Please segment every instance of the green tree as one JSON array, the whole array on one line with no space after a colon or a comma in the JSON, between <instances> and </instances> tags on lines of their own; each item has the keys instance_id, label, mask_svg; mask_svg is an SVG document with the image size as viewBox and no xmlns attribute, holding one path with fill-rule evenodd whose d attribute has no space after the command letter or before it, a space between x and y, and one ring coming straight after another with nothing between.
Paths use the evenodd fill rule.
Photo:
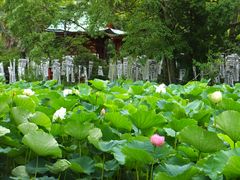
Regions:
<instances>
[{"instance_id":1,"label":"green tree","mask_svg":"<svg viewBox=\"0 0 240 180\"><path fill-rule=\"evenodd\" d=\"M240 5L238 0L173 0L169 1L163 0L155 1L157 0L137 0L126 3L126 1L116 0L111 1L104 0L100 2L92 0L94 6L90 7L90 16L94 18L97 14L98 19L93 23L101 22L101 19L107 20L113 22L123 28L128 33L122 51L123 55L131 55L135 56L142 55L159 60L164 59L165 71L164 79L171 83L176 81L177 76L175 72L175 61L179 62L182 68L187 68L188 80L193 79L192 66L193 60L203 63L208 61L208 57L210 52L218 53L219 51L224 53L230 47L236 47L236 38L239 33L238 29L239 23L239 9ZM228 31L230 31L230 35L226 36ZM99 16L100 12L104 12Z\"/></svg>"}]
</instances>

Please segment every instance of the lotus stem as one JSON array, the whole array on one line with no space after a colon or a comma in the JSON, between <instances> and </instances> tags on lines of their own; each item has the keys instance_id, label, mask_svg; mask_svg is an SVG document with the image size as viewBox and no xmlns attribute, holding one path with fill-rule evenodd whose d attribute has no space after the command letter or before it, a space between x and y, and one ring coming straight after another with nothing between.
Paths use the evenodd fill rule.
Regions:
<instances>
[{"instance_id":1,"label":"lotus stem","mask_svg":"<svg viewBox=\"0 0 240 180\"><path fill-rule=\"evenodd\" d=\"M136 169L136 179L139 180L139 172L137 166Z\"/></svg>"},{"instance_id":2,"label":"lotus stem","mask_svg":"<svg viewBox=\"0 0 240 180\"><path fill-rule=\"evenodd\" d=\"M104 178L104 167L105 159L105 155L103 153L103 163L102 161L103 165L101 175L101 180L105 179Z\"/></svg>"},{"instance_id":3,"label":"lotus stem","mask_svg":"<svg viewBox=\"0 0 240 180\"><path fill-rule=\"evenodd\" d=\"M38 162L38 155L36 161L35 176L34 175L35 178L36 180L37 174Z\"/></svg>"},{"instance_id":4,"label":"lotus stem","mask_svg":"<svg viewBox=\"0 0 240 180\"><path fill-rule=\"evenodd\" d=\"M177 132L175 132L175 136L174 145L174 149L178 148L177 147L177 141L178 143L177 136Z\"/></svg>"},{"instance_id":5,"label":"lotus stem","mask_svg":"<svg viewBox=\"0 0 240 180\"><path fill-rule=\"evenodd\" d=\"M79 153L81 157L81 142L80 140L78 144L79 148Z\"/></svg>"},{"instance_id":6,"label":"lotus stem","mask_svg":"<svg viewBox=\"0 0 240 180\"><path fill-rule=\"evenodd\" d=\"M152 180L153 176L153 170L154 162L152 162L151 167L150 173L150 177L149 180Z\"/></svg>"},{"instance_id":7,"label":"lotus stem","mask_svg":"<svg viewBox=\"0 0 240 180\"><path fill-rule=\"evenodd\" d=\"M148 180L149 174L149 170L147 168L146 176L146 180Z\"/></svg>"},{"instance_id":8,"label":"lotus stem","mask_svg":"<svg viewBox=\"0 0 240 180\"><path fill-rule=\"evenodd\" d=\"M199 151L198 158L199 161L201 158L201 151Z\"/></svg>"}]
</instances>

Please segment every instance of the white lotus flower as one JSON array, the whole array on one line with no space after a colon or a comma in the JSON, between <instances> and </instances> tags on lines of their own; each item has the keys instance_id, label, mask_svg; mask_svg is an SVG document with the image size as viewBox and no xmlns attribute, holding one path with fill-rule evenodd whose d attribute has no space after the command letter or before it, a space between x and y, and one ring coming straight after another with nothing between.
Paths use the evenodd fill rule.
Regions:
<instances>
[{"instance_id":1,"label":"white lotus flower","mask_svg":"<svg viewBox=\"0 0 240 180\"><path fill-rule=\"evenodd\" d=\"M218 103L222 101L222 93L219 91L215 91L215 92L209 95L210 100L214 103Z\"/></svg>"},{"instance_id":2,"label":"white lotus flower","mask_svg":"<svg viewBox=\"0 0 240 180\"><path fill-rule=\"evenodd\" d=\"M23 94L29 96L31 96L35 94L35 92L30 89L24 89Z\"/></svg>"},{"instance_id":3,"label":"white lotus flower","mask_svg":"<svg viewBox=\"0 0 240 180\"><path fill-rule=\"evenodd\" d=\"M158 85L160 86L155 86L156 90L156 93L166 93L166 85L162 83L163 84Z\"/></svg>"},{"instance_id":4,"label":"white lotus flower","mask_svg":"<svg viewBox=\"0 0 240 180\"><path fill-rule=\"evenodd\" d=\"M69 94L73 94L73 91L70 89L64 89L63 92L63 96L65 97L69 95Z\"/></svg>"},{"instance_id":5,"label":"white lotus flower","mask_svg":"<svg viewBox=\"0 0 240 180\"><path fill-rule=\"evenodd\" d=\"M53 117L53 121L56 121L58 119L63 120L65 118L66 114L66 108L61 107L61 108L54 113Z\"/></svg>"}]
</instances>

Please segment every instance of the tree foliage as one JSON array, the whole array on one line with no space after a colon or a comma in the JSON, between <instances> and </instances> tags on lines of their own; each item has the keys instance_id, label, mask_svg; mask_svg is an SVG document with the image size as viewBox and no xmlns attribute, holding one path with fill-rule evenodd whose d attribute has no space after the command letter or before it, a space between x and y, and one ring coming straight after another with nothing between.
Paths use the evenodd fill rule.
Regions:
<instances>
[{"instance_id":1,"label":"tree foliage","mask_svg":"<svg viewBox=\"0 0 240 180\"><path fill-rule=\"evenodd\" d=\"M19 51L36 58L47 57L53 58L57 56L59 57L69 51L69 47L71 47L75 44L81 45L84 41L84 38L56 41L55 34L46 31L47 27L52 24L57 24L60 22L69 22L77 24L80 17L87 16L88 25L87 32L92 36L98 35L98 29L104 27L109 23L113 24L115 28L120 28L127 32L121 52L122 56L130 55L134 56L145 55L150 58L171 60L171 62L178 61L181 65L191 67L193 60L200 62L207 62L210 53L226 53L239 52L240 30L240 1L238 0L169 0L103 0L45 0L2 0L0 4L0 10L1 16L0 20L1 30L1 41L5 40L5 46L11 38L11 46ZM4 47L10 49L9 45Z\"/></svg>"}]
</instances>

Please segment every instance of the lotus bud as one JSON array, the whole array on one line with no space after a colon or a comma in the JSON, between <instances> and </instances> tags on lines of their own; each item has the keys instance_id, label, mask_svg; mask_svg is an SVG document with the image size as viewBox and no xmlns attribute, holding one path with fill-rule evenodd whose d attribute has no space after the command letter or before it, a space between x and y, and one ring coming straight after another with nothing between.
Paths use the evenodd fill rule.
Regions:
<instances>
[{"instance_id":1,"label":"lotus bud","mask_svg":"<svg viewBox=\"0 0 240 180\"><path fill-rule=\"evenodd\" d=\"M165 142L165 137L164 136L160 136L157 134L153 134L155 135L151 136L150 140L153 145L157 147L158 147L164 144Z\"/></svg>"},{"instance_id":2,"label":"lotus bud","mask_svg":"<svg viewBox=\"0 0 240 180\"><path fill-rule=\"evenodd\" d=\"M103 108L100 113L101 116L104 116L106 114L106 110Z\"/></svg>"},{"instance_id":3,"label":"lotus bud","mask_svg":"<svg viewBox=\"0 0 240 180\"><path fill-rule=\"evenodd\" d=\"M219 91L215 91L215 92L209 95L210 100L214 103L218 103L222 101L222 93Z\"/></svg>"}]
</instances>

